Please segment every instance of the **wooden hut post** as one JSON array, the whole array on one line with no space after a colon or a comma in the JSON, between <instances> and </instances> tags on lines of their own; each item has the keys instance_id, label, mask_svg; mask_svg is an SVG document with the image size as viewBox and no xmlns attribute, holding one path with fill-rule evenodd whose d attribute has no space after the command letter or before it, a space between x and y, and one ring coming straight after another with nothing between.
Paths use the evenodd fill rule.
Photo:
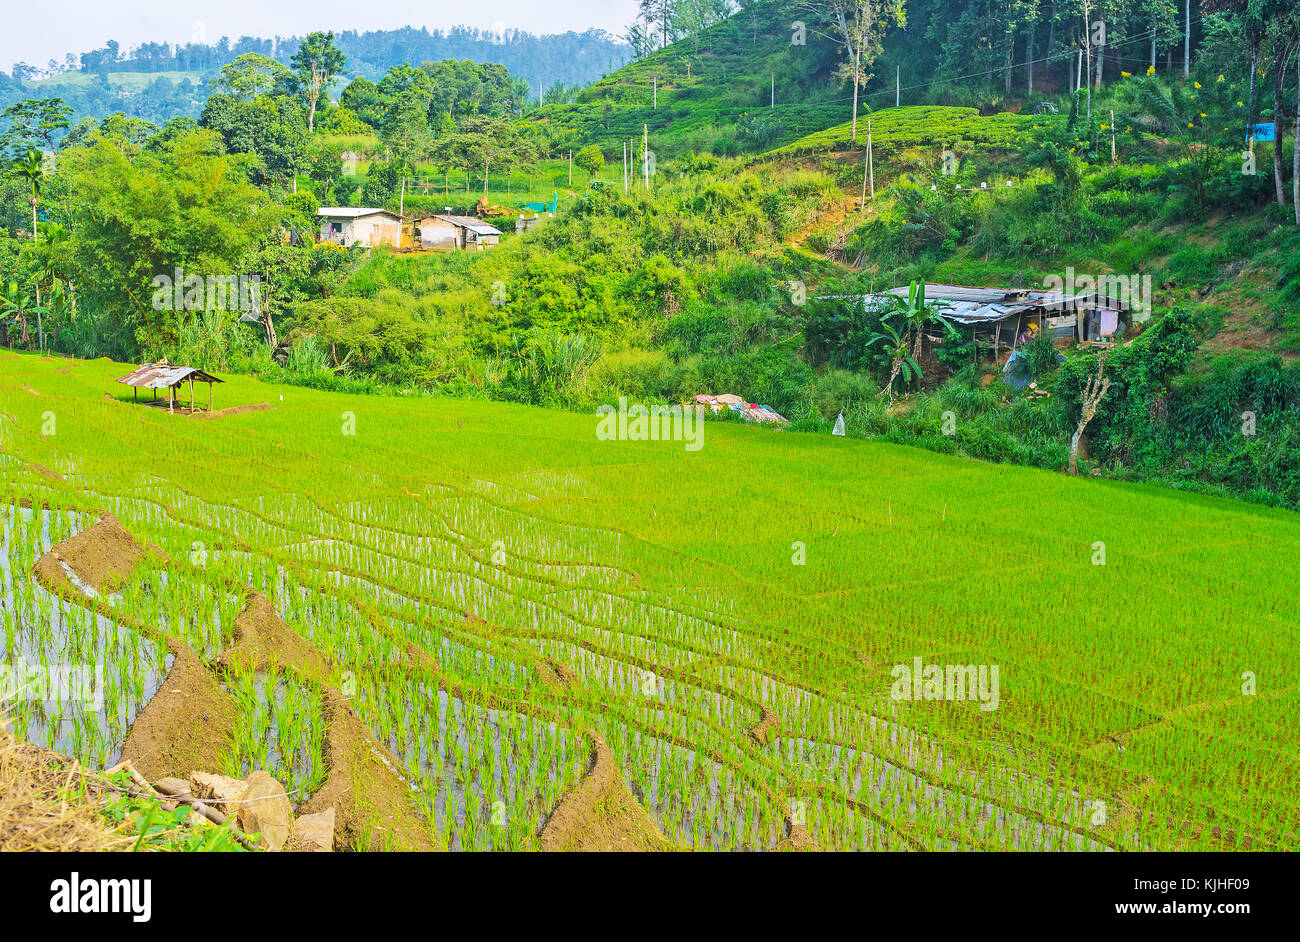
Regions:
<instances>
[{"instance_id":1,"label":"wooden hut post","mask_svg":"<svg viewBox=\"0 0 1300 942\"><path fill-rule=\"evenodd\" d=\"M213 383L209 380L209 413L211 413L213 408Z\"/></svg>"}]
</instances>

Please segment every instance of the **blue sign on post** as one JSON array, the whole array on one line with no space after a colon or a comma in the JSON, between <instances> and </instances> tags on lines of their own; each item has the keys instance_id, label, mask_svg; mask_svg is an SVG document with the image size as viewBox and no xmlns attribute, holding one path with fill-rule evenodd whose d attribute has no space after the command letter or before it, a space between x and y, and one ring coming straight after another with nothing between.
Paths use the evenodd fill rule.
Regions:
<instances>
[{"instance_id":1,"label":"blue sign on post","mask_svg":"<svg viewBox=\"0 0 1300 942\"><path fill-rule=\"evenodd\" d=\"M1259 142L1270 142L1275 141L1275 123L1258 123L1253 125L1253 140Z\"/></svg>"}]
</instances>

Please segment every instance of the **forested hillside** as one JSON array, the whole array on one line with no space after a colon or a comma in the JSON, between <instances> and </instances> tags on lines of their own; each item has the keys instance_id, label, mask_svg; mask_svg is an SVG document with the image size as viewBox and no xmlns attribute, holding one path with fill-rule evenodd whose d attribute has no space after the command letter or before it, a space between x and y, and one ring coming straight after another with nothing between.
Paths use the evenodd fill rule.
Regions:
<instances>
[{"instance_id":1,"label":"forested hillside","mask_svg":"<svg viewBox=\"0 0 1300 942\"><path fill-rule=\"evenodd\" d=\"M66 105L34 98L5 113L6 172L0 184L0 269L6 280L5 344L123 360L158 357L285 382L381 394L475 396L585 410L624 397L660 403L727 391L780 411L797 431L826 432L842 413L847 431L992 460L1141 478L1294 507L1300 504L1300 238L1295 137L1300 15L1291 3L1205 3L1193 8L1185 76L1182 32L1167 3L1132 0L1105 5L1104 37L1083 17L1084 3L1017 4L1014 20L971 0L861 1L872 26L838 34L834 4L770 0L706 25L670 26L613 75L537 108L528 83L502 66L446 60L402 63L367 79L336 37L314 32L288 63L251 51L222 66L199 117L153 124L121 115L75 125ZM872 309L851 300L924 281L1024 290L1071 272L1147 280L1152 318L1102 348L1041 337L1017 347L1029 386L1005 382L1008 350L947 327L939 305L913 302ZM447 212L485 215L505 234L487 253L395 251L319 242L318 206L381 207L408 217ZM205 304L157 307L154 280L178 272L258 276L262 302L252 313ZM1089 381L1105 372L1109 383L1092 419L1082 407ZM528 232L514 232L523 201L548 204Z\"/></svg>"},{"instance_id":2,"label":"forested hillside","mask_svg":"<svg viewBox=\"0 0 1300 942\"><path fill-rule=\"evenodd\" d=\"M214 42L177 43L149 42L127 50L114 41L90 52L68 53L63 61L51 60L43 66L15 63L9 75L0 73L0 109L26 97L60 97L72 107L75 118L103 118L115 112L161 124L176 116L198 117L221 67L244 54L266 56L288 67L303 41L300 37L263 38L246 36L233 41L225 36ZM376 81L395 65L449 59L501 65L527 82L534 100L550 86L579 88L619 68L632 54L628 45L598 30L546 35L504 29L497 32L466 27L437 30L406 28L362 32L349 29L336 34L337 47L348 57L348 69L339 82L359 75Z\"/></svg>"}]
</instances>

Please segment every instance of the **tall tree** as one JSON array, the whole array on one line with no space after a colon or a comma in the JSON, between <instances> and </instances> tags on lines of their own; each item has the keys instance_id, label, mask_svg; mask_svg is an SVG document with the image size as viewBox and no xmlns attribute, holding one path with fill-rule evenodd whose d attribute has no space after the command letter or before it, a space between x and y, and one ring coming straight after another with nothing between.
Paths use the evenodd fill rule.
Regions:
<instances>
[{"instance_id":1,"label":"tall tree","mask_svg":"<svg viewBox=\"0 0 1300 942\"><path fill-rule=\"evenodd\" d=\"M859 90L870 78L867 71L880 53L883 35L891 26L906 26L906 16L903 0L802 0L801 7L827 31L810 30L835 42L844 51L845 59L838 72L842 77L851 79L853 88L852 107L851 141L856 142L856 123L858 110Z\"/></svg>"},{"instance_id":2,"label":"tall tree","mask_svg":"<svg viewBox=\"0 0 1300 942\"><path fill-rule=\"evenodd\" d=\"M312 32L304 39L291 59L290 65L296 74L308 106L308 133L314 132L314 117L320 97L326 92L331 79L342 71L346 61L344 53L334 46L334 32Z\"/></svg>"},{"instance_id":3,"label":"tall tree","mask_svg":"<svg viewBox=\"0 0 1300 942\"><path fill-rule=\"evenodd\" d=\"M10 152L20 155L32 148L41 148L51 151L57 151L55 141L59 133L69 128L69 119L74 111L61 98L22 99L7 107L0 114L0 119L7 125L4 134L0 136L0 152Z\"/></svg>"},{"instance_id":4,"label":"tall tree","mask_svg":"<svg viewBox=\"0 0 1300 942\"><path fill-rule=\"evenodd\" d=\"M293 74L284 65L268 56L257 53L245 53L221 68L216 86L242 101L250 101L262 94L272 92L278 84L284 84L293 78Z\"/></svg>"}]
</instances>

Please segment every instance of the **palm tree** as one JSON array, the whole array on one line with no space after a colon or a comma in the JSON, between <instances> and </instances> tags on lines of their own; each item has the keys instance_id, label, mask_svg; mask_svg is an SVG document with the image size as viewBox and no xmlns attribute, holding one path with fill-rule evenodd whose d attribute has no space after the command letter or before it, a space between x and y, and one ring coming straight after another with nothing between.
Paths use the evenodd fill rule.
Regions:
<instances>
[{"instance_id":1,"label":"palm tree","mask_svg":"<svg viewBox=\"0 0 1300 942\"><path fill-rule=\"evenodd\" d=\"M33 148L29 148L25 156L17 160L15 167L19 175L29 182L31 190L30 202L32 207L33 226L32 233L33 242L37 241L37 207L40 201L40 195L41 183L44 177L43 162L43 157L40 152Z\"/></svg>"},{"instance_id":2,"label":"palm tree","mask_svg":"<svg viewBox=\"0 0 1300 942\"><path fill-rule=\"evenodd\" d=\"M519 75L510 80L510 93L514 110L519 117L523 116L529 108L530 102L531 90L528 80Z\"/></svg>"},{"instance_id":3,"label":"palm tree","mask_svg":"<svg viewBox=\"0 0 1300 942\"><path fill-rule=\"evenodd\" d=\"M881 393L893 396L893 384L902 371L908 383L921 377L919 363L922 353L925 328L936 322L946 325L940 313L948 306L944 301L932 304L925 302L925 283L914 281L910 283L907 299L891 294L885 297L885 306L882 312L882 326L888 331L895 342L889 379ZM900 320L900 326L896 327L888 322L892 317Z\"/></svg>"}]
</instances>

